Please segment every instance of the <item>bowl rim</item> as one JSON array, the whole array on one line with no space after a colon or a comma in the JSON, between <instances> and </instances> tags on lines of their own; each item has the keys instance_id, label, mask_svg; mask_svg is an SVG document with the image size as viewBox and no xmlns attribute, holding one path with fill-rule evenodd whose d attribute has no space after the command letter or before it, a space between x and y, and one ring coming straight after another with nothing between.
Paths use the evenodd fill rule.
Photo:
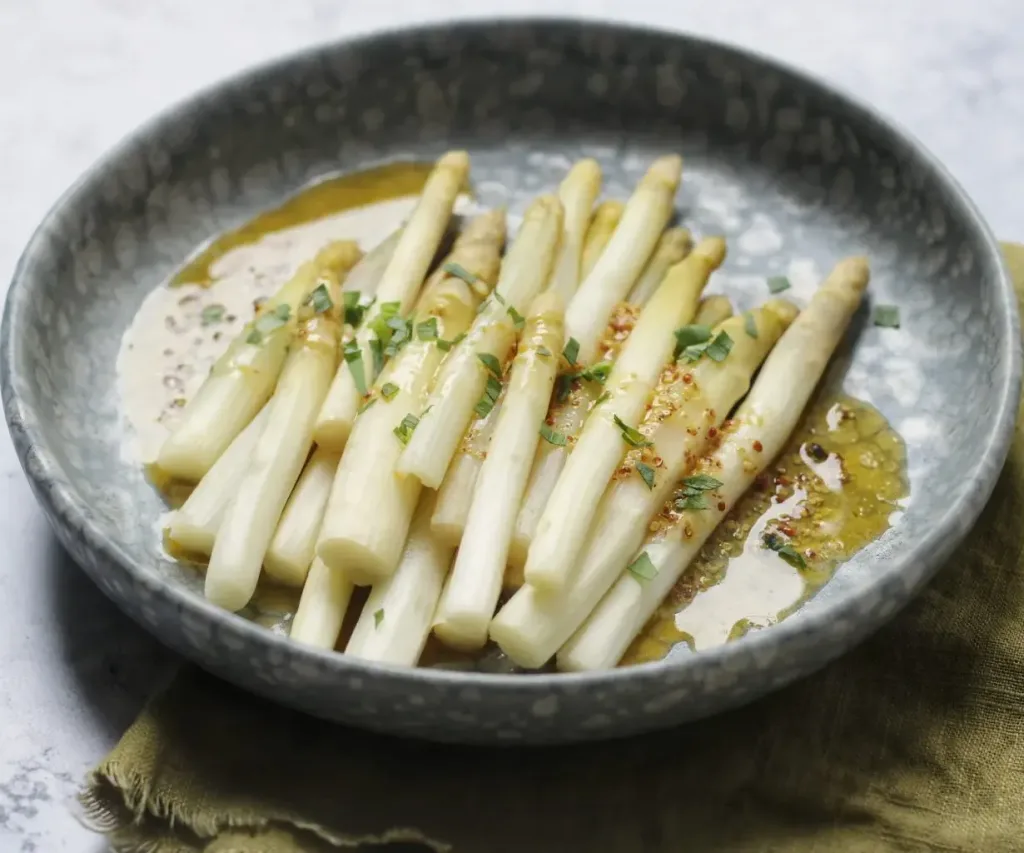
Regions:
<instances>
[{"instance_id":1,"label":"bowl rim","mask_svg":"<svg viewBox=\"0 0 1024 853\"><path fill-rule=\"evenodd\" d=\"M941 161L910 132L837 84L754 49L674 28L643 25L624 20L566 16L498 14L371 29L323 41L244 67L189 94L147 119L92 163L54 203L31 235L13 273L0 329L0 382L5 416L20 463L46 513L58 528L74 527L75 534L104 566L113 565L162 603L190 613L207 627L240 635L240 639L342 676L369 677L390 682L390 687L485 687L494 692L548 696L554 691L607 687L625 680L644 683L660 681L666 673L693 667L733 667L737 660L778 648L800 633L816 632L839 620L893 576L905 573L912 582L900 607L940 568L974 525L993 490L1009 450L1018 410L1022 368L1020 321L1016 294L998 242L975 204ZM36 274L34 267L47 250L46 235L59 221L69 203L102 179L102 172L123 158L133 145L182 118L209 99L327 55L403 38L426 38L516 28L520 29L557 28L607 33L620 38L671 38L696 50L713 50L756 64L842 102L844 109L900 141L946 190L978 238L978 245L996 273L996 297L1001 315L1001 363L1007 366L993 423L968 477L971 484L921 539L862 586L817 607L797 620L788 620L696 654L596 672L501 674L410 667L370 662L301 644L215 605L138 564L115 538L108 536L90 516L84 500L66 482L34 417L24 417L33 406L15 388L17 332ZM849 642L834 658L855 644Z\"/></svg>"}]
</instances>

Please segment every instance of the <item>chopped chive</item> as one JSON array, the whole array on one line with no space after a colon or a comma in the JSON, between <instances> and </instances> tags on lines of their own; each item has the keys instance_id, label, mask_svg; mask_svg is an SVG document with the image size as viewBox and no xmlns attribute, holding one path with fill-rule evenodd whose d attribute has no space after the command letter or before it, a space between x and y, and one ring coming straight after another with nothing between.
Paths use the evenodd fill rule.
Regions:
<instances>
[{"instance_id":1,"label":"chopped chive","mask_svg":"<svg viewBox=\"0 0 1024 853\"><path fill-rule=\"evenodd\" d=\"M496 290L494 290L491 295L496 302L503 306L507 305L505 298Z\"/></svg>"},{"instance_id":2,"label":"chopped chive","mask_svg":"<svg viewBox=\"0 0 1024 853\"><path fill-rule=\"evenodd\" d=\"M368 342L373 356L375 373L379 374L383 370L384 359L383 344L378 338L374 337Z\"/></svg>"},{"instance_id":3,"label":"chopped chive","mask_svg":"<svg viewBox=\"0 0 1024 853\"><path fill-rule=\"evenodd\" d=\"M403 444L407 444L419 422L419 418L410 413L405 416L398 426L394 428L393 432Z\"/></svg>"},{"instance_id":4,"label":"chopped chive","mask_svg":"<svg viewBox=\"0 0 1024 853\"><path fill-rule=\"evenodd\" d=\"M398 386L393 383L388 382L383 385L380 392L386 401L390 401L400 390Z\"/></svg>"},{"instance_id":5,"label":"chopped chive","mask_svg":"<svg viewBox=\"0 0 1024 853\"><path fill-rule=\"evenodd\" d=\"M313 308L315 314L323 314L329 312L334 306L327 284L321 283L310 293L310 302Z\"/></svg>"},{"instance_id":6,"label":"chopped chive","mask_svg":"<svg viewBox=\"0 0 1024 853\"><path fill-rule=\"evenodd\" d=\"M449 351L456 346L466 337L466 333L461 333L451 340L446 340L438 338L437 343L438 348L445 352Z\"/></svg>"},{"instance_id":7,"label":"chopped chive","mask_svg":"<svg viewBox=\"0 0 1024 853\"><path fill-rule=\"evenodd\" d=\"M500 379L502 375L501 365L498 359L491 353L478 353L478 358L485 366L490 373L495 377Z\"/></svg>"},{"instance_id":8,"label":"chopped chive","mask_svg":"<svg viewBox=\"0 0 1024 853\"><path fill-rule=\"evenodd\" d=\"M563 355L568 363L574 366L576 363L580 348L580 344L575 338L570 337L563 350Z\"/></svg>"},{"instance_id":9,"label":"chopped chive","mask_svg":"<svg viewBox=\"0 0 1024 853\"><path fill-rule=\"evenodd\" d=\"M634 577L643 582L652 580L657 577L658 571L645 550L639 554L628 566L628 570Z\"/></svg>"},{"instance_id":10,"label":"chopped chive","mask_svg":"<svg viewBox=\"0 0 1024 853\"><path fill-rule=\"evenodd\" d=\"M579 374L583 379L597 382L600 384L604 384L611 372L613 366L611 362L604 361L584 370Z\"/></svg>"},{"instance_id":11,"label":"chopped chive","mask_svg":"<svg viewBox=\"0 0 1024 853\"><path fill-rule=\"evenodd\" d=\"M343 299L344 313L344 322L355 327L361 324L364 315L368 307L360 304L361 295L359 291L345 291L342 295Z\"/></svg>"},{"instance_id":12,"label":"chopped chive","mask_svg":"<svg viewBox=\"0 0 1024 853\"><path fill-rule=\"evenodd\" d=\"M283 303L272 310L261 315L254 321L252 329L246 339L247 343L256 344L262 343L263 337L284 326L290 318L291 310L289 304Z\"/></svg>"},{"instance_id":13,"label":"chopped chive","mask_svg":"<svg viewBox=\"0 0 1024 853\"><path fill-rule=\"evenodd\" d=\"M555 384L555 394L557 402L565 402L568 398L571 392L574 378L574 374L561 374L557 376Z\"/></svg>"},{"instance_id":14,"label":"chopped chive","mask_svg":"<svg viewBox=\"0 0 1024 853\"><path fill-rule=\"evenodd\" d=\"M688 348L707 343L714 331L709 326L701 324L691 324L675 329L676 344L674 357L678 359Z\"/></svg>"},{"instance_id":15,"label":"chopped chive","mask_svg":"<svg viewBox=\"0 0 1024 853\"><path fill-rule=\"evenodd\" d=\"M540 428L540 435L549 443L556 446L567 446L568 440L566 435L553 429L546 424L542 424Z\"/></svg>"},{"instance_id":16,"label":"chopped chive","mask_svg":"<svg viewBox=\"0 0 1024 853\"><path fill-rule=\"evenodd\" d=\"M546 357L550 357L552 354L550 350L546 347L542 345L537 348L536 351L539 356Z\"/></svg>"},{"instance_id":17,"label":"chopped chive","mask_svg":"<svg viewBox=\"0 0 1024 853\"><path fill-rule=\"evenodd\" d=\"M782 292L790 288L791 284L790 280L785 276L780 275L767 278L767 285L770 293L774 294Z\"/></svg>"},{"instance_id":18,"label":"chopped chive","mask_svg":"<svg viewBox=\"0 0 1024 853\"><path fill-rule=\"evenodd\" d=\"M900 315L898 306L881 304L874 307L872 318L874 326L897 329L900 328Z\"/></svg>"},{"instance_id":19,"label":"chopped chive","mask_svg":"<svg viewBox=\"0 0 1024 853\"><path fill-rule=\"evenodd\" d=\"M467 283L472 285L478 281L479 277L467 270L459 264L454 262L448 262L443 265L443 270L451 275L461 279Z\"/></svg>"},{"instance_id":20,"label":"chopped chive","mask_svg":"<svg viewBox=\"0 0 1024 853\"><path fill-rule=\"evenodd\" d=\"M343 356L345 361L348 365L349 369L360 395L365 396L367 393L367 389L365 373L360 346L356 340L352 340L345 344L343 351Z\"/></svg>"},{"instance_id":21,"label":"chopped chive","mask_svg":"<svg viewBox=\"0 0 1024 853\"><path fill-rule=\"evenodd\" d=\"M595 407L600 405L604 402L611 398L611 392L605 391L598 397L594 404Z\"/></svg>"},{"instance_id":22,"label":"chopped chive","mask_svg":"<svg viewBox=\"0 0 1024 853\"><path fill-rule=\"evenodd\" d=\"M205 306L202 310L201 315L201 325L206 326L220 322L226 313L226 309L224 305L216 303Z\"/></svg>"},{"instance_id":23,"label":"chopped chive","mask_svg":"<svg viewBox=\"0 0 1024 853\"><path fill-rule=\"evenodd\" d=\"M500 381L493 376L489 376L484 391L484 395L474 408L474 410L480 418L485 417L492 411L497 401L500 396L502 388Z\"/></svg>"},{"instance_id":24,"label":"chopped chive","mask_svg":"<svg viewBox=\"0 0 1024 853\"><path fill-rule=\"evenodd\" d=\"M653 489L655 484L655 472L654 468L642 462L638 462L635 468L649 489Z\"/></svg>"},{"instance_id":25,"label":"chopped chive","mask_svg":"<svg viewBox=\"0 0 1024 853\"><path fill-rule=\"evenodd\" d=\"M374 618L375 628L378 628L384 619L385 613L384 608L379 608L374 613Z\"/></svg>"},{"instance_id":26,"label":"chopped chive","mask_svg":"<svg viewBox=\"0 0 1024 853\"><path fill-rule=\"evenodd\" d=\"M521 330L524 326L526 321L524 317L516 310L514 306L510 305L507 308L507 314L511 317L516 328Z\"/></svg>"},{"instance_id":27,"label":"chopped chive","mask_svg":"<svg viewBox=\"0 0 1024 853\"><path fill-rule=\"evenodd\" d=\"M724 330L716 336L712 342L707 345L705 352L707 356L716 362L722 362L727 357L733 346L733 340Z\"/></svg>"},{"instance_id":28,"label":"chopped chive","mask_svg":"<svg viewBox=\"0 0 1024 853\"><path fill-rule=\"evenodd\" d=\"M436 317L431 317L416 326L416 333L419 340L423 341L438 340L438 326Z\"/></svg>"},{"instance_id":29,"label":"chopped chive","mask_svg":"<svg viewBox=\"0 0 1024 853\"><path fill-rule=\"evenodd\" d=\"M377 397L369 397L357 410L357 414L361 414L367 410L377 402Z\"/></svg>"},{"instance_id":30,"label":"chopped chive","mask_svg":"<svg viewBox=\"0 0 1024 853\"><path fill-rule=\"evenodd\" d=\"M768 533L763 536L762 541L766 548L777 553L781 558L794 567L800 569L806 568L806 563L803 557L789 543L776 533Z\"/></svg>"},{"instance_id":31,"label":"chopped chive","mask_svg":"<svg viewBox=\"0 0 1024 853\"><path fill-rule=\"evenodd\" d=\"M653 443L646 439L644 435L634 428L625 423L618 415L613 415L613 421L620 430L623 438L630 445L636 447L651 447Z\"/></svg>"},{"instance_id":32,"label":"chopped chive","mask_svg":"<svg viewBox=\"0 0 1024 853\"><path fill-rule=\"evenodd\" d=\"M748 311L744 315L744 327L747 335L754 339L758 338L758 331L755 319L752 313Z\"/></svg>"}]
</instances>

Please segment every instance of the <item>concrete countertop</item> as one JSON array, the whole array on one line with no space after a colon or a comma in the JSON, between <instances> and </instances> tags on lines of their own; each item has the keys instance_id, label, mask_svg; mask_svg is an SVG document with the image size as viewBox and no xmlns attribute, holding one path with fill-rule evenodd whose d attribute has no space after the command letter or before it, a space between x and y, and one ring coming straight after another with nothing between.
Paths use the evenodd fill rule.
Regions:
<instances>
[{"instance_id":1,"label":"concrete countertop","mask_svg":"<svg viewBox=\"0 0 1024 853\"><path fill-rule=\"evenodd\" d=\"M778 0L766 6L753 0L717 0L713 3L576 0L463 0L357 3L344 0L147 0L36 0L32 2L0 2L0 32L6 37L0 67L0 285L4 290L20 251L36 223L60 193L102 152L147 117L205 84L265 58L312 43L401 23L496 14L586 15L685 29L756 49L823 76L880 108L935 152L973 196L1000 237L1024 237L1024 193L1014 191L1024 160L1024 56L1018 48L1024 29L1024 5L1018 0L977 0L968 4L935 3L928 0ZM49 532L3 430L0 438L0 702L0 851L100 851L104 845L78 825L69 807L78 782L131 722L148 693L170 673L174 658L113 608L72 563Z\"/></svg>"}]
</instances>

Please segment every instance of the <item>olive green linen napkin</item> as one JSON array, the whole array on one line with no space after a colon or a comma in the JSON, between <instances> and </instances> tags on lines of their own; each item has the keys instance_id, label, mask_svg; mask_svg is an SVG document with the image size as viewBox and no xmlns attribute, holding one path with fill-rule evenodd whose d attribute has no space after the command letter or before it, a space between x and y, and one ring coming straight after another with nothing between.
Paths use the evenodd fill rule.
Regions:
<instances>
[{"instance_id":1,"label":"olive green linen napkin","mask_svg":"<svg viewBox=\"0 0 1024 853\"><path fill-rule=\"evenodd\" d=\"M858 851L1024 851L1024 481L1024 428L1018 427L1009 461L978 527L920 598L875 637L813 677L739 710L667 732L618 742L564 748L504 750L457 748L394 740L321 723L264 702L194 670L187 670L147 708L89 779L82 798L88 817L108 835L115 850L154 853L285 853L328 851L373 840L416 839L459 853L561 853L573 851L668 853ZM1024 247L1007 246L1007 255L1024 292Z\"/></svg>"}]
</instances>

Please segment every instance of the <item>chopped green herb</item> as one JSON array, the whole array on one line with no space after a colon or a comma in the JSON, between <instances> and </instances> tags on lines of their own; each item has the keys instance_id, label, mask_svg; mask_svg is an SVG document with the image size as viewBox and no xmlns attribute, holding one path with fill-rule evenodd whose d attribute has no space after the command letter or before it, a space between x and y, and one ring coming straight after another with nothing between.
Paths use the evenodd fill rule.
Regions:
<instances>
[{"instance_id":1,"label":"chopped green herb","mask_svg":"<svg viewBox=\"0 0 1024 853\"><path fill-rule=\"evenodd\" d=\"M389 401L395 397L399 392L399 387L393 383L388 382L383 385L380 392L384 399Z\"/></svg>"},{"instance_id":2,"label":"chopped green herb","mask_svg":"<svg viewBox=\"0 0 1024 853\"><path fill-rule=\"evenodd\" d=\"M706 355L716 362L722 362L727 357L733 346L733 340L725 331L721 331L706 348Z\"/></svg>"},{"instance_id":3,"label":"chopped green herb","mask_svg":"<svg viewBox=\"0 0 1024 853\"><path fill-rule=\"evenodd\" d=\"M357 410L357 414L361 414L367 410L377 402L377 397L369 397Z\"/></svg>"},{"instance_id":4,"label":"chopped green herb","mask_svg":"<svg viewBox=\"0 0 1024 853\"><path fill-rule=\"evenodd\" d=\"M791 287L791 283L787 277L779 275L767 278L767 285L770 293L774 294L782 292L790 288Z\"/></svg>"},{"instance_id":5,"label":"chopped green herb","mask_svg":"<svg viewBox=\"0 0 1024 853\"><path fill-rule=\"evenodd\" d=\"M507 308L507 314L511 317L516 328L521 330L524 326L526 321L524 317L516 310L514 306L510 305Z\"/></svg>"},{"instance_id":6,"label":"chopped green herb","mask_svg":"<svg viewBox=\"0 0 1024 853\"><path fill-rule=\"evenodd\" d=\"M503 306L507 305L507 302L497 290L493 290L492 295L493 299L501 305Z\"/></svg>"},{"instance_id":7,"label":"chopped green herb","mask_svg":"<svg viewBox=\"0 0 1024 853\"><path fill-rule=\"evenodd\" d=\"M485 366L490 373L495 377L499 379L503 376L500 362L492 353L478 353L478 358Z\"/></svg>"},{"instance_id":8,"label":"chopped green herb","mask_svg":"<svg viewBox=\"0 0 1024 853\"><path fill-rule=\"evenodd\" d=\"M706 497L703 493L697 492L690 494L684 493L682 497L678 498L675 502L675 509L682 511L703 511L709 508Z\"/></svg>"},{"instance_id":9,"label":"chopped green herb","mask_svg":"<svg viewBox=\"0 0 1024 853\"><path fill-rule=\"evenodd\" d=\"M546 357L550 357L552 354L550 350L546 347L542 345L537 348L536 351L539 356Z\"/></svg>"},{"instance_id":10,"label":"chopped green herb","mask_svg":"<svg viewBox=\"0 0 1024 853\"><path fill-rule=\"evenodd\" d=\"M781 558L794 567L800 569L806 568L806 563L802 555L793 548L789 543L776 533L768 533L763 536L762 541L767 548L777 553Z\"/></svg>"},{"instance_id":11,"label":"chopped green herb","mask_svg":"<svg viewBox=\"0 0 1024 853\"><path fill-rule=\"evenodd\" d=\"M438 326L436 317L431 317L416 326L416 333L419 340L423 341L438 340Z\"/></svg>"},{"instance_id":12,"label":"chopped green herb","mask_svg":"<svg viewBox=\"0 0 1024 853\"><path fill-rule=\"evenodd\" d=\"M411 322L404 318L397 316L392 316L385 322L391 334L383 353L387 357L394 357L402 347L411 340L413 331Z\"/></svg>"},{"instance_id":13,"label":"chopped green herb","mask_svg":"<svg viewBox=\"0 0 1024 853\"><path fill-rule=\"evenodd\" d=\"M443 265L443 270L451 275L461 279L467 283L472 285L478 281L479 277L467 270L459 264L454 262L448 262Z\"/></svg>"},{"instance_id":14,"label":"chopped green herb","mask_svg":"<svg viewBox=\"0 0 1024 853\"><path fill-rule=\"evenodd\" d=\"M555 383L555 397L558 402L565 402L568 398L572 390L575 374L561 374L557 376Z\"/></svg>"},{"instance_id":15,"label":"chopped green herb","mask_svg":"<svg viewBox=\"0 0 1024 853\"><path fill-rule=\"evenodd\" d=\"M636 447L647 447L652 446L652 442L646 439L642 433L625 423L618 415L613 415L613 421L620 430L623 438L630 445Z\"/></svg>"},{"instance_id":16,"label":"chopped green herb","mask_svg":"<svg viewBox=\"0 0 1024 853\"><path fill-rule=\"evenodd\" d=\"M596 382L604 385L613 368L612 362L604 361L584 370L579 374L583 379Z\"/></svg>"},{"instance_id":17,"label":"chopped green herb","mask_svg":"<svg viewBox=\"0 0 1024 853\"><path fill-rule=\"evenodd\" d=\"M419 418L410 413L406 415L398 426L394 428L393 432L403 444L407 444L419 422Z\"/></svg>"},{"instance_id":18,"label":"chopped green herb","mask_svg":"<svg viewBox=\"0 0 1024 853\"><path fill-rule=\"evenodd\" d=\"M315 314L323 314L328 312L333 308L334 304L327 285L321 282L310 294L310 302Z\"/></svg>"},{"instance_id":19,"label":"chopped green herb","mask_svg":"<svg viewBox=\"0 0 1024 853\"><path fill-rule=\"evenodd\" d=\"M284 326L290 318L291 313L290 304L282 303L272 310L261 315L254 321L252 329L246 339L246 343L255 344L261 343L264 337L274 331Z\"/></svg>"},{"instance_id":20,"label":"chopped green herb","mask_svg":"<svg viewBox=\"0 0 1024 853\"><path fill-rule=\"evenodd\" d=\"M385 613L384 608L379 608L374 613L374 618L375 628L378 628L384 619Z\"/></svg>"},{"instance_id":21,"label":"chopped green herb","mask_svg":"<svg viewBox=\"0 0 1024 853\"><path fill-rule=\"evenodd\" d=\"M343 358L348 366L358 391L360 395L365 396L368 390L366 383L365 371L362 359L361 349L357 340L351 340L343 347Z\"/></svg>"},{"instance_id":22,"label":"chopped green herb","mask_svg":"<svg viewBox=\"0 0 1024 853\"><path fill-rule=\"evenodd\" d=\"M674 504L675 508L681 511L686 510L701 511L709 508L706 498L704 493L718 488L723 485L721 481L707 475L700 474L685 478L682 482L682 487Z\"/></svg>"},{"instance_id":23,"label":"chopped green herb","mask_svg":"<svg viewBox=\"0 0 1024 853\"><path fill-rule=\"evenodd\" d=\"M674 357L678 359L688 348L704 344L711 338L713 331L710 326L699 324L692 324L675 329L676 344Z\"/></svg>"},{"instance_id":24,"label":"chopped green herb","mask_svg":"<svg viewBox=\"0 0 1024 853\"><path fill-rule=\"evenodd\" d=\"M205 306L202 310L201 315L201 325L206 326L220 322L224 317L226 310L225 306L218 303Z\"/></svg>"},{"instance_id":25,"label":"chopped green herb","mask_svg":"<svg viewBox=\"0 0 1024 853\"><path fill-rule=\"evenodd\" d=\"M874 307L872 318L874 326L897 329L900 328L900 315L898 306L881 304Z\"/></svg>"},{"instance_id":26,"label":"chopped green herb","mask_svg":"<svg viewBox=\"0 0 1024 853\"><path fill-rule=\"evenodd\" d=\"M575 338L570 337L563 350L563 355L569 364L575 366L579 352L580 344Z\"/></svg>"},{"instance_id":27,"label":"chopped green herb","mask_svg":"<svg viewBox=\"0 0 1024 853\"><path fill-rule=\"evenodd\" d=\"M646 551L640 553L632 563L627 567L629 572L638 580L643 582L652 580L657 577L658 571Z\"/></svg>"},{"instance_id":28,"label":"chopped green herb","mask_svg":"<svg viewBox=\"0 0 1024 853\"><path fill-rule=\"evenodd\" d=\"M611 392L605 391L598 397L594 404L595 407L600 405L604 402L611 398Z\"/></svg>"},{"instance_id":29,"label":"chopped green herb","mask_svg":"<svg viewBox=\"0 0 1024 853\"><path fill-rule=\"evenodd\" d=\"M758 338L758 331L755 319L752 313L748 311L744 315L744 327L747 335L754 339Z\"/></svg>"},{"instance_id":30,"label":"chopped green herb","mask_svg":"<svg viewBox=\"0 0 1024 853\"><path fill-rule=\"evenodd\" d=\"M566 435L558 431L554 430L546 424L542 424L540 431L540 435L549 443L556 446L567 446L568 440Z\"/></svg>"},{"instance_id":31,"label":"chopped green herb","mask_svg":"<svg viewBox=\"0 0 1024 853\"><path fill-rule=\"evenodd\" d=\"M642 462L638 462L635 468L649 489L653 489L655 484L655 472L654 468Z\"/></svg>"},{"instance_id":32,"label":"chopped green herb","mask_svg":"<svg viewBox=\"0 0 1024 853\"><path fill-rule=\"evenodd\" d=\"M378 374L382 371L384 362L384 352L382 343L377 337L372 337L369 342L370 349L373 356L375 373Z\"/></svg>"},{"instance_id":33,"label":"chopped green herb","mask_svg":"<svg viewBox=\"0 0 1024 853\"><path fill-rule=\"evenodd\" d=\"M486 417L492 410L501 394L502 386L499 380L494 376L489 376L484 391L484 395L474 408L474 410L480 418Z\"/></svg>"},{"instance_id":34,"label":"chopped green herb","mask_svg":"<svg viewBox=\"0 0 1024 853\"><path fill-rule=\"evenodd\" d=\"M461 333L449 341L438 338L437 343L438 348L445 352L449 351L460 343L466 337L466 333Z\"/></svg>"},{"instance_id":35,"label":"chopped green herb","mask_svg":"<svg viewBox=\"0 0 1024 853\"><path fill-rule=\"evenodd\" d=\"M698 474L683 479L684 486L701 491L711 491L721 487L723 483L715 478L705 474Z\"/></svg>"},{"instance_id":36,"label":"chopped green herb","mask_svg":"<svg viewBox=\"0 0 1024 853\"><path fill-rule=\"evenodd\" d=\"M344 322L355 327L361 324L366 308L360 304L361 293L357 291L346 291L342 293L344 312Z\"/></svg>"}]
</instances>

